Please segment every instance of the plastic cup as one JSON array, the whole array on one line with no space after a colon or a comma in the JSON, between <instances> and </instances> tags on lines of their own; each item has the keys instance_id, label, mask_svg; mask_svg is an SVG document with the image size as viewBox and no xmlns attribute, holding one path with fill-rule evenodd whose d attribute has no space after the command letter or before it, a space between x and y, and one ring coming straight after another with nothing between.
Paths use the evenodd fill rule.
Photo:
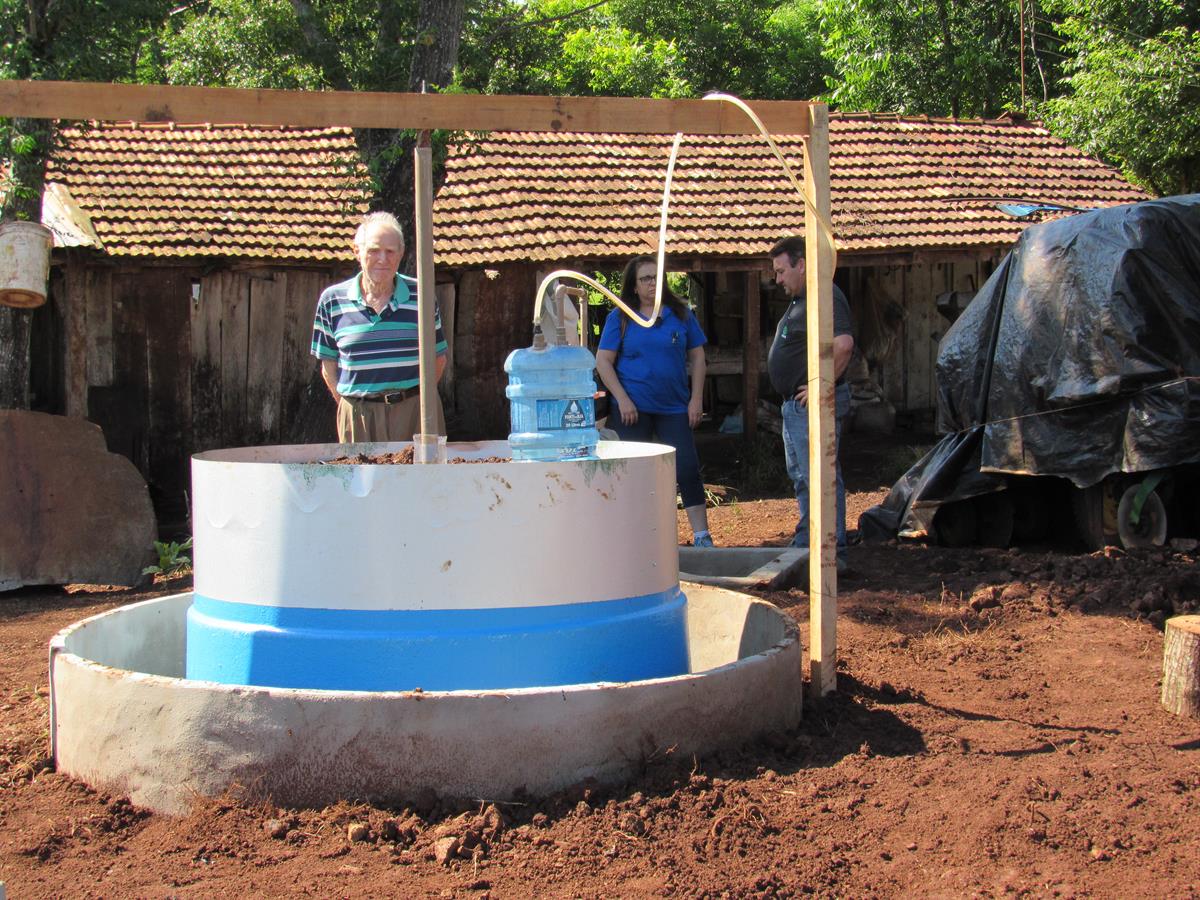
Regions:
<instances>
[{"instance_id":1,"label":"plastic cup","mask_svg":"<svg viewBox=\"0 0 1200 900\"><path fill-rule=\"evenodd\" d=\"M414 464L444 464L446 460L446 449L447 439L446 435L430 434L414 434Z\"/></svg>"}]
</instances>

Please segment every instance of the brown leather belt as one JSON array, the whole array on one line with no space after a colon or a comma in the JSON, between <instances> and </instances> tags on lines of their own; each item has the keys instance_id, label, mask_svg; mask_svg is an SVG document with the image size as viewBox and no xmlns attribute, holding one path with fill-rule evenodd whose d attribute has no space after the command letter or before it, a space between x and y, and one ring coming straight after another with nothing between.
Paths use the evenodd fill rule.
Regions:
<instances>
[{"instance_id":1,"label":"brown leather belt","mask_svg":"<svg viewBox=\"0 0 1200 900\"><path fill-rule=\"evenodd\" d=\"M368 395L352 398L369 402L391 404L398 404L403 402L410 398L415 397L419 395L419 387L415 387L407 389L372 395Z\"/></svg>"}]
</instances>

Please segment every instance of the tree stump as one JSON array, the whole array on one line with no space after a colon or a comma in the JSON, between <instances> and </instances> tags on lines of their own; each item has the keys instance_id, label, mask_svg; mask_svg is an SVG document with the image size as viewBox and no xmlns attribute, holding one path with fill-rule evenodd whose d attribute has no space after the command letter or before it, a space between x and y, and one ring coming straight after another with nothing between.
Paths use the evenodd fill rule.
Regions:
<instances>
[{"instance_id":1,"label":"tree stump","mask_svg":"<svg viewBox=\"0 0 1200 900\"><path fill-rule=\"evenodd\" d=\"M1167 710L1178 715L1200 719L1200 615L1187 615L1174 617L1166 621L1163 663L1162 704Z\"/></svg>"}]
</instances>

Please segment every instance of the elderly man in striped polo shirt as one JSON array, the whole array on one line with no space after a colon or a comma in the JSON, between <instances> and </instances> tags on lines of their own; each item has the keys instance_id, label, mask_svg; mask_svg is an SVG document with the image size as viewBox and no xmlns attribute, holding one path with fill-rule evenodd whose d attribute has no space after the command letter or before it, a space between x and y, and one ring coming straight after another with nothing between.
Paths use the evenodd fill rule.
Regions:
<instances>
[{"instance_id":1,"label":"elderly man in striped polo shirt","mask_svg":"<svg viewBox=\"0 0 1200 900\"><path fill-rule=\"evenodd\" d=\"M367 215L354 236L353 247L362 270L350 280L329 287L321 294L316 311L311 353L320 361L322 377L337 404L337 426L339 442L382 441L408 441L420 427L418 360L418 296L416 279L397 273L405 250L402 228L391 213L379 212ZM436 342L436 377L440 381L446 362L446 344L439 313L435 312ZM439 433L446 433L441 404L435 387L427 401L435 404Z\"/></svg>"}]
</instances>

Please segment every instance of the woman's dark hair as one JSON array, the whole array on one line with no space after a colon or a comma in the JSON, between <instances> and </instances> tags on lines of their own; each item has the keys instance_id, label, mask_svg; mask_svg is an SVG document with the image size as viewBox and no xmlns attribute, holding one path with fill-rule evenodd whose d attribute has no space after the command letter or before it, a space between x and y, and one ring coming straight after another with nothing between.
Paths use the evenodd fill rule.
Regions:
<instances>
[{"instance_id":1,"label":"woman's dark hair","mask_svg":"<svg viewBox=\"0 0 1200 900\"><path fill-rule=\"evenodd\" d=\"M622 277L620 297L630 308L637 309L641 303L636 292L637 276L637 270L641 265L646 264L657 266L657 257L650 255L639 255L630 260L625 267ZM681 321L685 321L689 310L688 306L670 290L669 286L664 282L662 289L662 300Z\"/></svg>"}]
</instances>

